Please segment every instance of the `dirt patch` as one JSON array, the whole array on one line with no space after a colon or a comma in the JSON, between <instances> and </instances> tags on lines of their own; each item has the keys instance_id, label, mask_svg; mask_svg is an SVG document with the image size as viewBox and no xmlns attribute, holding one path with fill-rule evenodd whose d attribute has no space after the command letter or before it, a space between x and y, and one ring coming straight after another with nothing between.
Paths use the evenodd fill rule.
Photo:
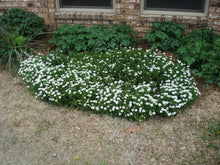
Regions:
<instances>
[{"instance_id":1,"label":"dirt patch","mask_svg":"<svg viewBox=\"0 0 220 165\"><path fill-rule=\"evenodd\" d=\"M141 123L131 122L125 119L117 118L113 118L107 115L102 116L70 108L55 106L49 103L43 102L35 98L26 88L25 84L17 77L12 77L7 71L0 71L0 165L11 164L36 164L40 165L51 164L55 165L82 164L93 164L97 165L102 164L116 165L127 164L141 165L160 164L219 164L219 150L214 149L207 146L207 141L200 139L204 131L203 127L207 125L207 121L211 119L219 120L220 98L220 90L209 89L204 96L191 106L181 112L177 117L169 118L164 118L156 117Z\"/></svg>"},{"instance_id":2,"label":"dirt patch","mask_svg":"<svg viewBox=\"0 0 220 165\"><path fill-rule=\"evenodd\" d=\"M32 46L33 49L34 47L34 53L37 54L39 53L47 55L45 54L48 54L51 50L55 50L55 46L54 44L50 44L49 41L52 37L54 35L50 32L49 32L45 34L42 35L44 36L40 36L40 38L36 40Z\"/></svg>"}]
</instances>

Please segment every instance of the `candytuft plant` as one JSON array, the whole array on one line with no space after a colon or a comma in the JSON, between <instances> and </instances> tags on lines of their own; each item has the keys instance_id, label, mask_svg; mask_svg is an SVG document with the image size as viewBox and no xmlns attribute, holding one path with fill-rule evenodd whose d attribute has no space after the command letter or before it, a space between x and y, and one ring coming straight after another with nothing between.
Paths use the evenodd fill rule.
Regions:
<instances>
[{"instance_id":1,"label":"candytuft plant","mask_svg":"<svg viewBox=\"0 0 220 165\"><path fill-rule=\"evenodd\" d=\"M199 97L200 93L197 88L188 68L179 61L173 62L172 59L162 56L160 52L155 52L151 50L144 51L140 49L127 49L120 50L110 50L104 53L94 52L87 52L77 53L72 56L68 56L61 54L50 54L47 56L31 57L21 63L19 73L23 80L28 84L28 88L34 91L36 97L60 105L66 105L74 107L81 107L92 111L98 113L124 117L130 120L142 121L154 115L164 116L165 117L174 116L178 114L180 109L188 105Z\"/></svg>"}]
</instances>

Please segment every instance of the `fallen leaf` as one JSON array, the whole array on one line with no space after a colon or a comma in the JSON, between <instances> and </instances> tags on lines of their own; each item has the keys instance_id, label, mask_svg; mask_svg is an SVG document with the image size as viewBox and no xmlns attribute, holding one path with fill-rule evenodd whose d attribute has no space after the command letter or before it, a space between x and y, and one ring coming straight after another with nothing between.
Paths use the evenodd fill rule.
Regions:
<instances>
[{"instance_id":1,"label":"fallen leaf","mask_svg":"<svg viewBox=\"0 0 220 165\"><path fill-rule=\"evenodd\" d=\"M81 130L80 127L76 126L75 128L79 131Z\"/></svg>"},{"instance_id":2,"label":"fallen leaf","mask_svg":"<svg viewBox=\"0 0 220 165\"><path fill-rule=\"evenodd\" d=\"M28 125L32 122L29 121L27 121L27 125Z\"/></svg>"},{"instance_id":3,"label":"fallen leaf","mask_svg":"<svg viewBox=\"0 0 220 165\"><path fill-rule=\"evenodd\" d=\"M179 149L183 150L187 148L186 147L182 147Z\"/></svg>"},{"instance_id":4,"label":"fallen leaf","mask_svg":"<svg viewBox=\"0 0 220 165\"><path fill-rule=\"evenodd\" d=\"M101 147L96 147L97 152L98 151L101 151Z\"/></svg>"},{"instance_id":5,"label":"fallen leaf","mask_svg":"<svg viewBox=\"0 0 220 165\"><path fill-rule=\"evenodd\" d=\"M119 139L120 142L123 142L123 139Z\"/></svg>"},{"instance_id":6,"label":"fallen leaf","mask_svg":"<svg viewBox=\"0 0 220 165\"><path fill-rule=\"evenodd\" d=\"M164 158L160 160L164 161L167 159Z\"/></svg>"},{"instance_id":7,"label":"fallen leaf","mask_svg":"<svg viewBox=\"0 0 220 165\"><path fill-rule=\"evenodd\" d=\"M168 145L162 140L161 140L163 145L166 146L164 145Z\"/></svg>"},{"instance_id":8,"label":"fallen leaf","mask_svg":"<svg viewBox=\"0 0 220 165\"><path fill-rule=\"evenodd\" d=\"M124 131L124 133L134 133L140 130L140 127L136 127L134 128L130 128Z\"/></svg>"},{"instance_id":9,"label":"fallen leaf","mask_svg":"<svg viewBox=\"0 0 220 165\"><path fill-rule=\"evenodd\" d=\"M151 158L150 161L153 162L157 160L155 158Z\"/></svg>"}]
</instances>

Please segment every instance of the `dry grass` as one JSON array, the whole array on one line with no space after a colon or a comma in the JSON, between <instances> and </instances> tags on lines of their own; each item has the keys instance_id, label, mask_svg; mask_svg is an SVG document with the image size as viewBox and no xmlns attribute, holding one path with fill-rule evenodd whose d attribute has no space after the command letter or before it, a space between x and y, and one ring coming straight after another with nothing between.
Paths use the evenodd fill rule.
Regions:
<instances>
[{"instance_id":1,"label":"dry grass","mask_svg":"<svg viewBox=\"0 0 220 165\"><path fill-rule=\"evenodd\" d=\"M102 116L68 108L55 106L41 101L34 98L32 94L26 90L25 86L19 78L10 76L6 71L0 71L0 165L11 164L21 165L30 164L42 165L49 164L57 165L68 164L120 165L133 164L141 165L160 164L219 164L220 151L207 146L207 140L202 140L201 137L207 125L207 121L214 118L219 120L220 98L220 91L211 91L193 105L186 109L176 117L166 119L157 117L141 123L131 122L125 119L117 118L113 118L109 116ZM128 129L133 130L133 133L129 133ZM218 146L220 141L217 141Z\"/></svg>"}]
</instances>

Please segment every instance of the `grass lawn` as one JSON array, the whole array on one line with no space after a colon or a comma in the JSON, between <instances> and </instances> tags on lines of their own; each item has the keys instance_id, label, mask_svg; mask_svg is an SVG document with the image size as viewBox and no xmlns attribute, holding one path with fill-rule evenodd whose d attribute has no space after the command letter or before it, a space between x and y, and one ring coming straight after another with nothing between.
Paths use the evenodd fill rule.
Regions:
<instances>
[{"instance_id":1,"label":"grass lawn","mask_svg":"<svg viewBox=\"0 0 220 165\"><path fill-rule=\"evenodd\" d=\"M13 77L5 71L1 69L0 74L0 165L11 164L43 164L66 164L93 164L97 165L124 164L187 164L218 164L220 160L219 149L219 141L217 137L209 136L209 125L208 121L215 119L219 122L220 94L219 88L211 88L208 90L201 90L202 96L191 106L180 112L178 116L169 118L155 117L140 123L130 121L116 117L114 118L107 115L103 116L60 106L55 106L41 101L35 98L31 93L27 91L26 86L19 77Z\"/></svg>"}]
</instances>

